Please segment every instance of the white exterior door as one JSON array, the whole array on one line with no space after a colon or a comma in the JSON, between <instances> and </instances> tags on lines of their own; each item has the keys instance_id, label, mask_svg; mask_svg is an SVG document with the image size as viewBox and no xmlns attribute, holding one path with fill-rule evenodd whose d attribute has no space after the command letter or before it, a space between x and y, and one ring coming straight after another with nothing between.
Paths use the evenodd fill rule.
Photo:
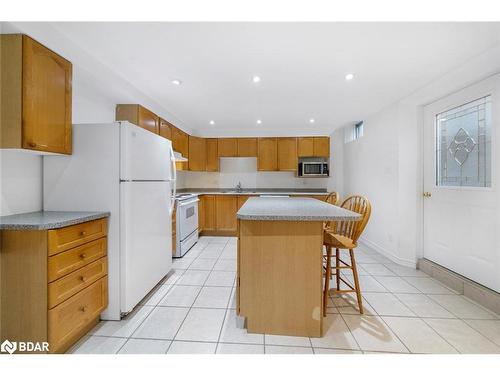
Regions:
<instances>
[{"instance_id":1,"label":"white exterior door","mask_svg":"<svg viewBox=\"0 0 500 375\"><path fill-rule=\"evenodd\" d=\"M432 103L424 108L424 143L423 147L424 167L424 236L423 240L424 257L487 287L500 292L500 196L498 188L499 164L498 141L500 106L500 74Z\"/></svg>"}]
</instances>

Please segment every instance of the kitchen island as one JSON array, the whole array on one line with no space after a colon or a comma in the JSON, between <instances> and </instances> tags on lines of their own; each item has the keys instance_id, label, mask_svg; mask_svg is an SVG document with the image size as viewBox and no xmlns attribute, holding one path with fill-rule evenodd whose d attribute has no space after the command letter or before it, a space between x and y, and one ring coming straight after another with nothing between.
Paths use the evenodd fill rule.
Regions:
<instances>
[{"instance_id":1,"label":"kitchen island","mask_svg":"<svg viewBox=\"0 0 500 375\"><path fill-rule=\"evenodd\" d=\"M311 198L251 197L238 211L237 314L246 318L247 332L295 336L322 337L322 276L323 221L355 221L360 219L360 215L333 205Z\"/></svg>"}]
</instances>

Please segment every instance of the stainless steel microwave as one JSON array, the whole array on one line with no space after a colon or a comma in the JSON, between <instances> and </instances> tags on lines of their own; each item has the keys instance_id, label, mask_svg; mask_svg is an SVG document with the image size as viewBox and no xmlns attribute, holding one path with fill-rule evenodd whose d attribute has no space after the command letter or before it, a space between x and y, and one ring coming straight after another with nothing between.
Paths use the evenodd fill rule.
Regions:
<instances>
[{"instance_id":1,"label":"stainless steel microwave","mask_svg":"<svg viewBox=\"0 0 500 375\"><path fill-rule=\"evenodd\" d=\"M329 177L329 166L327 161L300 161L298 167L298 177Z\"/></svg>"}]
</instances>

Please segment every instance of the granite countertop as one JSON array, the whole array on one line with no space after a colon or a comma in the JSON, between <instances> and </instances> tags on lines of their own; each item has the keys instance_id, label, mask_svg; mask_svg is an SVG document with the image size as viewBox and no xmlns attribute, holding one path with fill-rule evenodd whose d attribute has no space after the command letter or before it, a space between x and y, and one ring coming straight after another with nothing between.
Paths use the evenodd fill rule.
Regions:
<instances>
[{"instance_id":1,"label":"granite countertop","mask_svg":"<svg viewBox=\"0 0 500 375\"><path fill-rule=\"evenodd\" d=\"M326 195L329 193L324 189L301 189L279 188L264 188L242 189L240 192L235 189L223 188L184 188L176 190L178 194L183 194L188 193L201 195L205 194L216 195L220 194L231 195L267 195L265 194L272 195L319 195Z\"/></svg>"},{"instance_id":2,"label":"granite countertop","mask_svg":"<svg viewBox=\"0 0 500 375\"><path fill-rule=\"evenodd\" d=\"M4 216L0 216L0 230L42 230L55 229L94 220L110 216L110 212L79 212L47 211L38 211L27 213Z\"/></svg>"},{"instance_id":3,"label":"granite countertop","mask_svg":"<svg viewBox=\"0 0 500 375\"><path fill-rule=\"evenodd\" d=\"M247 200L245 204L241 207L237 214L238 219L245 220L284 221L356 221L361 220L361 215L334 205L329 204L313 198L296 198L266 197L252 197Z\"/></svg>"}]
</instances>

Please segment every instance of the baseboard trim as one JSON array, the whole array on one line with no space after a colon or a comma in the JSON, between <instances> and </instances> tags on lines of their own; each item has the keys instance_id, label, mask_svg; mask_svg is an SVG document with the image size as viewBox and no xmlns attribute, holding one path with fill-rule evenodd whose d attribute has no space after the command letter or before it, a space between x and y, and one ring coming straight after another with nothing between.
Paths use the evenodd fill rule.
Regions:
<instances>
[{"instance_id":1,"label":"baseboard trim","mask_svg":"<svg viewBox=\"0 0 500 375\"><path fill-rule=\"evenodd\" d=\"M418 260L418 269L431 276L457 292L485 307L497 314L500 314L500 293L479 284L459 274L427 259L423 258Z\"/></svg>"},{"instance_id":2,"label":"baseboard trim","mask_svg":"<svg viewBox=\"0 0 500 375\"><path fill-rule=\"evenodd\" d=\"M413 268L417 267L417 260L410 260L398 257L392 254L386 250L375 243L365 238L362 238L358 240L360 244L371 249L388 258L394 262L400 265Z\"/></svg>"}]
</instances>

